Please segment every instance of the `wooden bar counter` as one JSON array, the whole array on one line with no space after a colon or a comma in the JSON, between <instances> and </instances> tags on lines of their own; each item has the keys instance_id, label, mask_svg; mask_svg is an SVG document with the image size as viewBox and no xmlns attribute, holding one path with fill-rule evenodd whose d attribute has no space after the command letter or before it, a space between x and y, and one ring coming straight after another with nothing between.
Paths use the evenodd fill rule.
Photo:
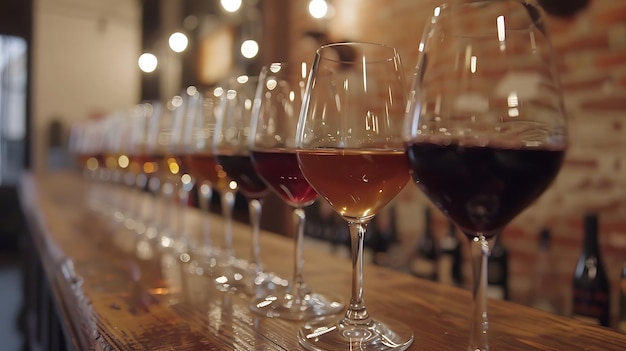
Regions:
<instances>
[{"instance_id":1,"label":"wooden bar counter","mask_svg":"<svg viewBox=\"0 0 626 351\"><path fill-rule=\"evenodd\" d=\"M93 209L94 204L132 204L129 190L117 185L87 181L73 172L41 175L26 174L20 186L20 200L30 229L35 252L31 253L40 263L61 328L65 332L67 349L79 350L302 350L295 336L301 323L257 316L249 311L250 296L240 293L226 293L215 290L208 265L195 264L171 250L159 250L149 241L132 234L112 219ZM434 283L380 267L369 265L365 267L365 301L372 316L398 319L412 327L416 338L409 350L467 350L471 296L468 291ZM550 351L573 351L577 350L626 351L626 336L613 330L584 324L576 320L549 314L510 302L489 300L490 350L501 351L535 350ZM350 262L307 246L305 254L305 279L314 290L332 292L348 300L350 295ZM262 231L261 252L266 269L288 279L292 276L293 239ZM234 248L238 256L248 259L250 251L250 230L246 225L234 223ZM185 225L192 239L199 235L203 213L191 208L184 211ZM212 240L216 247L223 243L223 222L219 216L211 215Z\"/></svg>"}]
</instances>

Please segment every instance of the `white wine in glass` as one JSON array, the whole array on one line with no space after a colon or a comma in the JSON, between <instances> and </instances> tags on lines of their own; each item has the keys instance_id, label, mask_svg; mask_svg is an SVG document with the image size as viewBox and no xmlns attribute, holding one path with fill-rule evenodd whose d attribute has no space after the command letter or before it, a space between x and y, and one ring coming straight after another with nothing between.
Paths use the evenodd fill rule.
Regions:
<instances>
[{"instance_id":1,"label":"white wine in glass","mask_svg":"<svg viewBox=\"0 0 626 351\"><path fill-rule=\"evenodd\" d=\"M326 45L317 51L304 96L296 136L297 157L303 174L320 196L332 206L334 210L344 218L350 229L352 252L352 293L345 314L341 317L321 317L308 322L299 330L298 338L301 345L310 350L405 350L413 342L413 331L407 326L394 320L385 320L370 315L366 308L363 291L363 245L367 223L404 188L410 177L402 136L403 117L406 105L406 89L400 57L395 49L381 44L352 42ZM353 51L353 60L342 60L337 52Z\"/></svg>"}]
</instances>

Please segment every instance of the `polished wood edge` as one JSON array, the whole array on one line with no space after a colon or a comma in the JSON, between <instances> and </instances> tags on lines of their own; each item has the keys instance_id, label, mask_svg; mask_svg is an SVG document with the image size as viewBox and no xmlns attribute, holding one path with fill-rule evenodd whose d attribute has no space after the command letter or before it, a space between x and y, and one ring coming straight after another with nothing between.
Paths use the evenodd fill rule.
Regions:
<instances>
[{"instance_id":1,"label":"polished wood edge","mask_svg":"<svg viewBox=\"0 0 626 351\"><path fill-rule=\"evenodd\" d=\"M81 280L78 276L71 277L73 264L69 258L65 257L60 248L53 242L49 238L45 221L36 202L38 191L37 185L31 174L25 173L18 185L18 191L20 202L29 230L35 235L30 235L38 252L47 280L50 285L56 311L61 315L63 320L81 321L78 323L61 323L66 339L74 350L94 350L93 345L97 345L96 350L110 351L115 349L106 343L103 338L100 338L97 328L89 319L83 316L90 316L89 303L84 297L80 288ZM68 296L69 290L73 291L71 295L75 297L76 301L67 301L61 296ZM87 340L96 340L95 344ZM79 324L83 328L78 328Z\"/></svg>"}]
</instances>

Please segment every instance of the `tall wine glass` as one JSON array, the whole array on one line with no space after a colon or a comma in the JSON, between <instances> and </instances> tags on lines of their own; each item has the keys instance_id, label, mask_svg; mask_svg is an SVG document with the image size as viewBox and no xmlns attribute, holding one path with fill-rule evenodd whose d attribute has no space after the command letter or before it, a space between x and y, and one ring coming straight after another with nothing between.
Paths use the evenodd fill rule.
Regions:
<instances>
[{"instance_id":1,"label":"tall wine glass","mask_svg":"<svg viewBox=\"0 0 626 351\"><path fill-rule=\"evenodd\" d=\"M158 145L158 138L163 112L163 104L159 101L154 101L143 102L143 111L139 120L138 134L133 142L135 150L131 159L131 163L136 162L142 170L141 175L137 177L137 181L136 185L142 188L146 186L151 197L151 202L150 206L145 206L142 215L142 225L138 226L137 231L142 237L148 240L158 240L161 222L159 218L160 202L159 192L161 188L161 181L159 175L159 166L163 158L163 154Z\"/></svg>"},{"instance_id":2,"label":"tall wine glass","mask_svg":"<svg viewBox=\"0 0 626 351\"><path fill-rule=\"evenodd\" d=\"M101 142L101 138L97 138L97 133L94 131L100 127L94 119L84 119L73 123L71 127L68 146L69 150L76 159L78 166L82 169L84 179L94 180L97 169L102 166L102 161L99 156L99 145Z\"/></svg>"},{"instance_id":3,"label":"tall wine glass","mask_svg":"<svg viewBox=\"0 0 626 351\"><path fill-rule=\"evenodd\" d=\"M461 228L470 242L474 273L473 306L469 351L488 350L487 325L487 259L494 240L508 223L529 206L548 188L559 172L567 145L566 120L551 47L540 9L523 0L503 0L499 1L475 1L438 6L425 29L406 117L408 146L407 151L415 181L436 206Z\"/></svg>"},{"instance_id":4,"label":"tall wine glass","mask_svg":"<svg viewBox=\"0 0 626 351\"><path fill-rule=\"evenodd\" d=\"M132 108L127 118L130 130L127 153L129 161L128 169L133 174L135 199L133 206L134 212L134 219L126 222L126 227L140 236L145 236L149 228L153 228L153 218L155 210L152 205L156 202L152 202L150 206L144 206L141 196L148 183L149 178L156 172L156 164L151 156L155 147L150 131L156 128L158 120L157 114L160 107L155 108L154 103L144 102L136 105Z\"/></svg>"},{"instance_id":5,"label":"tall wine glass","mask_svg":"<svg viewBox=\"0 0 626 351\"><path fill-rule=\"evenodd\" d=\"M227 174L217 162L212 147L223 88L217 87L203 91L198 91L190 96L190 104L185 123L184 134L184 162L191 175L195 180L198 191L200 208L207 213L203 217L201 241L193 248L194 262L210 272L215 268L221 268L220 275L226 275L228 281L233 280L235 271L230 268L237 263L232 243L232 214L235 201L235 193L237 189L237 184L229 178ZM212 245L210 229L209 204L215 190L220 197L225 227L224 232L224 247L220 250Z\"/></svg>"},{"instance_id":6,"label":"tall wine glass","mask_svg":"<svg viewBox=\"0 0 626 351\"><path fill-rule=\"evenodd\" d=\"M189 254L198 253L203 254L212 248L204 244L209 243L209 231L208 220L209 216L204 216L205 224L203 229L201 242L193 242L187 231L186 225L183 212L188 209L189 196L191 192L197 184L198 177L193 175L191 167L191 154L195 153L193 146L195 140L193 136L195 119L201 110L202 104L202 94L196 86L191 85L185 88L181 94L181 110L176 121L177 139L174 153L176 157L177 162L180 167L181 181L181 185L178 191L178 214L176 220L176 229L182 239L182 244L176 245L183 261L190 260ZM199 203L201 208L205 211L209 201L201 201L206 198L201 197ZM202 192L197 192L202 196ZM190 252L183 252L186 250Z\"/></svg>"},{"instance_id":7,"label":"tall wine glass","mask_svg":"<svg viewBox=\"0 0 626 351\"><path fill-rule=\"evenodd\" d=\"M339 312L343 309L344 305L340 299L331 295L318 293L311 290L303 277L304 257L303 253L304 243L305 207L314 203L318 196L301 173L296 155L295 140L298 118L309 69L306 63L291 65L287 63L274 63L261 69L258 88L252 116L252 122L250 134L250 149L255 168L261 177L269 186L292 210L295 227L294 274L288 290L270 293L253 300L251 304L252 311L268 317L277 317L293 320L301 320Z\"/></svg>"},{"instance_id":8,"label":"tall wine glass","mask_svg":"<svg viewBox=\"0 0 626 351\"><path fill-rule=\"evenodd\" d=\"M267 185L259 176L253 166L248 143L252 112L252 107L258 83L258 76L240 76L228 81L225 86L224 95L220 104L220 112L213 146L218 163L222 166L229 176L238 183L238 191L245 197L248 202L251 230L252 228L251 260L245 269L247 277L241 280L246 290L253 294L263 293L263 291L275 287L274 275L265 271L261 261L260 246L260 224L263 201L270 191ZM223 277L218 277L218 283L223 282Z\"/></svg>"},{"instance_id":9,"label":"tall wine glass","mask_svg":"<svg viewBox=\"0 0 626 351\"><path fill-rule=\"evenodd\" d=\"M326 45L318 49L307 85L299 120L296 138L297 155L302 172L312 187L347 221L350 231L352 250L352 293L349 306L343 318L323 317L307 323L298 332L299 342L309 350L404 350L413 342L413 334L410 328L394 320L382 320L371 316L366 309L363 294L363 246L367 223L404 188L410 177L402 136L403 117L406 104L406 88L399 56L395 49L381 44L352 42ZM350 50L354 52L355 61L341 61L336 55L339 50Z\"/></svg>"},{"instance_id":10,"label":"tall wine glass","mask_svg":"<svg viewBox=\"0 0 626 351\"><path fill-rule=\"evenodd\" d=\"M154 152L155 158L157 162L157 170L156 175L159 181L159 196L158 227L159 231L157 240L163 248L170 248L179 243L177 241L181 239L175 231L174 223L177 213L177 206L174 206L177 193L181 185L181 167L176 155L180 142L180 138L182 131L182 117L184 110L183 97L177 94L163 104L156 132L156 136Z\"/></svg>"},{"instance_id":11,"label":"tall wine glass","mask_svg":"<svg viewBox=\"0 0 626 351\"><path fill-rule=\"evenodd\" d=\"M178 201L169 204L172 208L170 222L170 238L161 244L166 247L171 247L180 255L183 260L187 260L190 239L184 224L184 212L188 204L188 196L193 184L184 156L187 144L186 123L189 114L195 113L195 106L199 100L196 86L188 86L168 101L168 108L171 112L163 119L166 123L159 137L161 143L165 144L166 156L163 166L172 188L172 198Z\"/></svg>"}]
</instances>

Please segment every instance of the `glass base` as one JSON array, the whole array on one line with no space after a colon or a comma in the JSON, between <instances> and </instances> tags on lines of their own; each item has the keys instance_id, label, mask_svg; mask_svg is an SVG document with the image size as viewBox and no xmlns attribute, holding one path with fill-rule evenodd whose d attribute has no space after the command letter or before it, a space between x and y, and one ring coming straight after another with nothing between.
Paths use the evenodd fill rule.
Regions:
<instances>
[{"instance_id":1,"label":"glass base","mask_svg":"<svg viewBox=\"0 0 626 351\"><path fill-rule=\"evenodd\" d=\"M274 294L265 296L252 301L249 308L255 313L267 317L284 319L289 320L306 320L318 317L340 313L344 309L344 304L341 299L331 295L318 293L309 293L302 296L296 296L288 292L281 294Z\"/></svg>"},{"instance_id":2,"label":"glass base","mask_svg":"<svg viewBox=\"0 0 626 351\"><path fill-rule=\"evenodd\" d=\"M337 317L330 316L318 318L304 324L298 332L299 343L305 348L313 351L336 350L356 351L361 350L373 351L392 350L406 350L412 343L414 338L412 330L402 323L389 320L372 320L366 324L355 324L347 323L345 318L337 321Z\"/></svg>"},{"instance_id":3,"label":"glass base","mask_svg":"<svg viewBox=\"0 0 626 351\"><path fill-rule=\"evenodd\" d=\"M260 270L253 264L249 264L245 261L231 257L230 261L225 265L219 265L215 277L216 286L218 290L226 292L241 292L256 297L268 295L278 287L285 286L289 283L273 273Z\"/></svg>"},{"instance_id":4,"label":"glass base","mask_svg":"<svg viewBox=\"0 0 626 351\"><path fill-rule=\"evenodd\" d=\"M245 290L249 280L248 273L244 266L238 259L233 256L226 257L226 260L223 256L218 259L218 263L213 272L215 285L218 290L225 292L233 292Z\"/></svg>"},{"instance_id":5,"label":"glass base","mask_svg":"<svg viewBox=\"0 0 626 351\"><path fill-rule=\"evenodd\" d=\"M288 281L284 279L272 272L263 271L258 267L253 264L248 266L248 275L250 278L245 292L255 298L268 295L274 292L278 289L286 287L288 285Z\"/></svg>"}]
</instances>

